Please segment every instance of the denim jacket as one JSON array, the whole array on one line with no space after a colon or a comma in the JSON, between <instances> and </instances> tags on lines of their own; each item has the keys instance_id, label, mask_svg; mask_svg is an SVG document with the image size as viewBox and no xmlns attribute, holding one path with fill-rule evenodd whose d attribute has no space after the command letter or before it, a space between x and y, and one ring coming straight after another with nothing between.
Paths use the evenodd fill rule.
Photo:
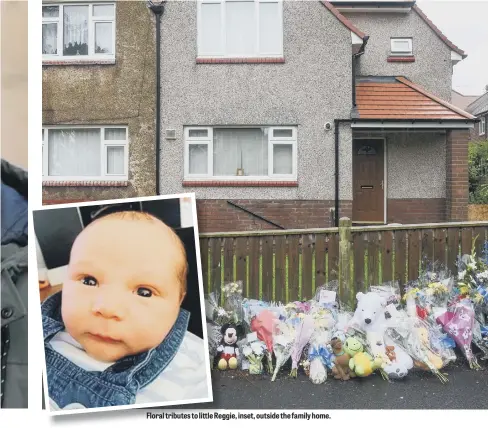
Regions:
<instances>
[{"instance_id":1,"label":"denim jacket","mask_svg":"<svg viewBox=\"0 0 488 428\"><path fill-rule=\"evenodd\" d=\"M48 388L50 398L60 410L71 408L94 408L135 404L137 392L152 382L165 370L177 353L186 333L189 319L189 313L181 309L175 324L161 344L151 350L135 355L122 358L103 371L87 371L78 366L59 353L54 350L49 341L58 333L65 329L61 314L61 291L49 297L42 305L42 312Z\"/></svg>"}]
</instances>

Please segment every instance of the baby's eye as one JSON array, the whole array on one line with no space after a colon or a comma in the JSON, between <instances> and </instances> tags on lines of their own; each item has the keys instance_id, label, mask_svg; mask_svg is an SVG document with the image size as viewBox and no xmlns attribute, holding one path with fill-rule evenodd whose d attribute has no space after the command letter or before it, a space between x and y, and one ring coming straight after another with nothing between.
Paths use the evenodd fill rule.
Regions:
<instances>
[{"instance_id":1,"label":"baby's eye","mask_svg":"<svg viewBox=\"0 0 488 428\"><path fill-rule=\"evenodd\" d=\"M81 281L84 285L91 286L95 286L98 284L97 279L92 276L87 276L89 275L82 277Z\"/></svg>"},{"instance_id":2,"label":"baby's eye","mask_svg":"<svg viewBox=\"0 0 488 428\"><path fill-rule=\"evenodd\" d=\"M137 294L142 297L151 297L153 293L152 292L151 290L145 287L139 287L137 290Z\"/></svg>"}]
</instances>

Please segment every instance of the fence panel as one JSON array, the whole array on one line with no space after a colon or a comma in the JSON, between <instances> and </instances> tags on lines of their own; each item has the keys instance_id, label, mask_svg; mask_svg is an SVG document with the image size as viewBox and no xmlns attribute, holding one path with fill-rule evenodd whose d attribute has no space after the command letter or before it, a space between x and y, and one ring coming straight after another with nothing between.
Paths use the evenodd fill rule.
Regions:
<instances>
[{"instance_id":1,"label":"fence panel","mask_svg":"<svg viewBox=\"0 0 488 428\"><path fill-rule=\"evenodd\" d=\"M369 286L394 280L398 281L402 292L407 281L417 279L420 271L432 267L449 269L452 275L457 273L456 262L459 255L469 253L473 245L478 256L482 256L488 233L488 222L472 222L417 225L351 227L349 233L342 236L350 236L350 246L344 255L340 252L339 228L322 229L204 234L200 237L202 273L205 293L220 290L222 284L232 281L242 281L244 297L274 301L287 302L312 298L317 287L334 280L347 281L345 295L350 296L359 291L368 291ZM349 261L349 269L342 263L344 274L339 278L339 258Z\"/></svg>"}]
</instances>

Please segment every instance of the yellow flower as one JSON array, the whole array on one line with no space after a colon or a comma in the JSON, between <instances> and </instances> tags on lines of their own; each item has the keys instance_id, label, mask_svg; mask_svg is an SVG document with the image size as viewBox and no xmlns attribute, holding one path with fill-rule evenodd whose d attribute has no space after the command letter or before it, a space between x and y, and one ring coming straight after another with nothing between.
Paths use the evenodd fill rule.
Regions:
<instances>
[{"instance_id":1,"label":"yellow flower","mask_svg":"<svg viewBox=\"0 0 488 428\"><path fill-rule=\"evenodd\" d=\"M462 286L461 288L460 286L460 291L461 295L465 295L469 294L469 288L466 286Z\"/></svg>"}]
</instances>

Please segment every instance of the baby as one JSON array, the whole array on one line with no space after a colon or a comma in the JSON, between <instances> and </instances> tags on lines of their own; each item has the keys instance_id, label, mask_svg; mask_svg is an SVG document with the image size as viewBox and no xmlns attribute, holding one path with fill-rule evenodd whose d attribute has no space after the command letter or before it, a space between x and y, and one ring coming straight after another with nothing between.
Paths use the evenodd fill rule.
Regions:
<instances>
[{"instance_id":1,"label":"baby","mask_svg":"<svg viewBox=\"0 0 488 428\"><path fill-rule=\"evenodd\" d=\"M97 219L78 235L72 247L66 280L63 285L63 290L47 299L42 306L44 336L49 394L52 410L63 410L182 400L211 401L211 393L208 387L203 340L187 331L189 313L180 307L186 292L187 261L184 247L177 235L160 220L148 214L139 212L118 212Z\"/></svg>"}]
</instances>

